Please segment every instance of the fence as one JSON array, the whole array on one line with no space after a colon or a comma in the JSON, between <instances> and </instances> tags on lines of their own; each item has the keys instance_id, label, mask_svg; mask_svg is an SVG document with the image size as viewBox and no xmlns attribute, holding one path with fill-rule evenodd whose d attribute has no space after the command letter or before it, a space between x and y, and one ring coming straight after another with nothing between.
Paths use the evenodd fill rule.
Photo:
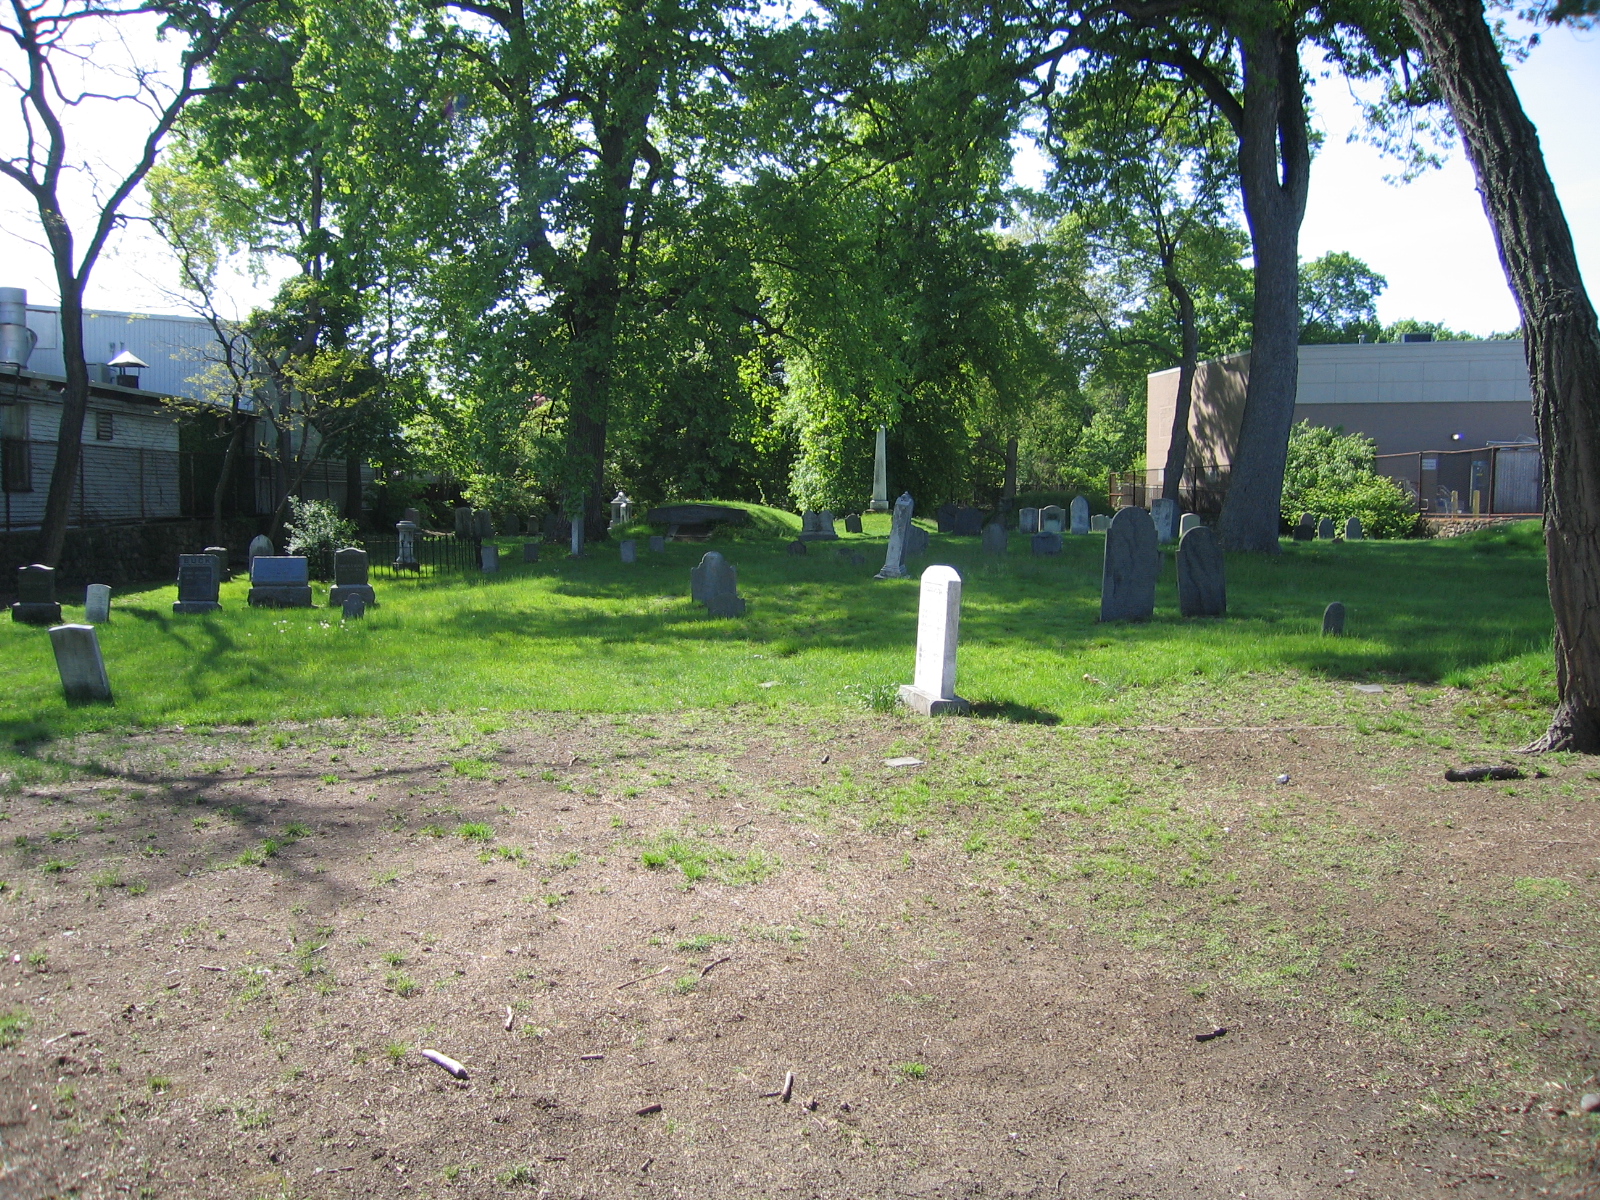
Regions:
<instances>
[{"instance_id":1,"label":"fence","mask_svg":"<svg viewBox=\"0 0 1600 1200\"><path fill-rule=\"evenodd\" d=\"M1377 456L1377 472L1397 480L1411 496L1418 512L1444 516L1487 515L1536 515L1542 512L1542 463L1538 444L1519 444L1458 451L1428 451Z\"/></svg>"},{"instance_id":2,"label":"fence","mask_svg":"<svg viewBox=\"0 0 1600 1200\"><path fill-rule=\"evenodd\" d=\"M399 546L397 535L363 536L362 545L368 554L370 575L381 578L417 578L481 570L483 543L477 539L458 539L452 535L419 532L413 536L413 546L417 563L416 569L395 569Z\"/></svg>"},{"instance_id":3,"label":"fence","mask_svg":"<svg viewBox=\"0 0 1600 1200\"><path fill-rule=\"evenodd\" d=\"M1199 479L1187 471L1179 489L1180 507L1185 511L1208 515L1220 513L1228 485L1229 477L1227 468L1212 464L1203 468ZM1151 501L1160 497L1163 491L1164 469L1151 469L1142 471L1112 472L1108 475L1108 503L1112 510L1126 506L1149 507Z\"/></svg>"}]
</instances>

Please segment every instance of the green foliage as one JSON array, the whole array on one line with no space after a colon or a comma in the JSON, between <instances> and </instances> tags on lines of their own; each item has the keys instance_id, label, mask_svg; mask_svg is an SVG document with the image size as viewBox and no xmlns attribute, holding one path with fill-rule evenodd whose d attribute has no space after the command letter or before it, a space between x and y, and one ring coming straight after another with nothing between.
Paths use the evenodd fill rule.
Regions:
<instances>
[{"instance_id":1,"label":"green foliage","mask_svg":"<svg viewBox=\"0 0 1600 1200\"><path fill-rule=\"evenodd\" d=\"M1379 539L1409 536L1418 524L1414 501L1400 484L1375 472L1376 442L1360 434L1343 435L1341 430L1318 426L1304 420L1291 429L1281 511L1285 522L1294 524L1303 512L1333 519L1339 527L1351 516L1360 518L1365 536Z\"/></svg>"},{"instance_id":2,"label":"green foliage","mask_svg":"<svg viewBox=\"0 0 1600 1200\"><path fill-rule=\"evenodd\" d=\"M324 580L332 577L334 553L339 549L353 544L360 534L354 523L341 517L332 503L325 500L290 497L288 502L291 515L284 528L287 534L286 549L290 554L307 556L309 572L313 578Z\"/></svg>"},{"instance_id":3,"label":"green foliage","mask_svg":"<svg viewBox=\"0 0 1600 1200\"><path fill-rule=\"evenodd\" d=\"M1375 342L1383 331L1376 313L1376 300L1387 286L1387 280L1355 256L1344 252L1330 252L1300 267L1301 344L1338 343L1356 342L1363 335Z\"/></svg>"}]
</instances>

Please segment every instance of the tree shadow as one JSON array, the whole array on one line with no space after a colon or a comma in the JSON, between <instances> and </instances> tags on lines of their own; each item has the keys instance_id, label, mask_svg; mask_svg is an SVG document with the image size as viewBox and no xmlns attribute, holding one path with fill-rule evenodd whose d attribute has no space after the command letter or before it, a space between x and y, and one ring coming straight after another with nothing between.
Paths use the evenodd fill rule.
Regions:
<instances>
[{"instance_id":1,"label":"tree shadow","mask_svg":"<svg viewBox=\"0 0 1600 1200\"><path fill-rule=\"evenodd\" d=\"M1057 713L1011 701L988 700L972 702L971 709L972 715L985 718L1004 720L1011 723L1052 726L1060 724L1062 719Z\"/></svg>"}]
</instances>

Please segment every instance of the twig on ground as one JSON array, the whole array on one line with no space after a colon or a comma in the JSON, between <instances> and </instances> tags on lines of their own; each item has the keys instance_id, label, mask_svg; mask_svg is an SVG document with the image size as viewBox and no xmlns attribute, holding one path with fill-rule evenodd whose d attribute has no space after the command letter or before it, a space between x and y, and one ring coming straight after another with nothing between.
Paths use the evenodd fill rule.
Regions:
<instances>
[{"instance_id":1,"label":"twig on ground","mask_svg":"<svg viewBox=\"0 0 1600 1200\"><path fill-rule=\"evenodd\" d=\"M199 964L197 969L214 972L224 973L226 968L219 966L203 964Z\"/></svg>"},{"instance_id":2,"label":"twig on ground","mask_svg":"<svg viewBox=\"0 0 1600 1200\"><path fill-rule=\"evenodd\" d=\"M704 978L714 967L731 960L732 956L725 956L710 963L703 968L700 972L700 977Z\"/></svg>"},{"instance_id":3,"label":"twig on ground","mask_svg":"<svg viewBox=\"0 0 1600 1200\"><path fill-rule=\"evenodd\" d=\"M614 990L620 990L657 976L665 972L671 968L665 967L646 975L617 984Z\"/></svg>"},{"instance_id":4,"label":"twig on ground","mask_svg":"<svg viewBox=\"0 0 1600 1200\"><path fill-rule=\"evenodd\" d=\"M457 1079L465 1080L470 1078L466 1068L459 1062L435 1050L424 1048L419 1051L422 1057L440 1067Z\"/></svg>"}]
</instances>

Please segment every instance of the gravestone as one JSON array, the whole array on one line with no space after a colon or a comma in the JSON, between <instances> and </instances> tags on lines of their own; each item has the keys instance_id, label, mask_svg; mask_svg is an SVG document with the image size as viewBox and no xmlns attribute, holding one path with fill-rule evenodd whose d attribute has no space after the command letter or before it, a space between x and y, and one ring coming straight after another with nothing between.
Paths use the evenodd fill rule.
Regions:
<instances>
[{"instance_id":1,"label":"gravestone","mask_svg":"<svg viewBox=\"0 0 1600 1200\"><path fill-rule=\"evenodd\" d=\"M1183 537L1192 529L1203 526L1203 522L1197 514L1191 513L1185 513L1181 518L1179 528L1179 535L1180 545Z\"/></svg>"},{"instance_id":2,"label":"gravestone","mask_svg":"<svg viewBox=\"0 0 1600 1200\"><path fill-rule=\"evenodd\" d=\"M1136 506L1122 508L1112 517L1107 533L1103 566L1100 621L1146 621L1153 616L1156 585L1160 567L1154 523L1145 509Z\"/></svg>"},{"instance_id":3,"label":"gravestone","mask_svg":"<svg viewBox=\"0 0 1600 1200\"><path fill-rule=\"evenodd\" d=\"M928 552L931 544L931 536L927 530L913 524L907 532L905 550L907 557L919 556Z\"/></svg>"},{"instance_id":4,"label":"gravestone","mask_svg":"<svg viewBox=\"0 0 1600 1200\"><path fill-rule=\"evenodd\" d=\"M569 535L569 520L564 514L556 513L550 513L544 518L543 529L543 534L546 540L552 543L559 543Z\"/></svg>"},{"instance_id":5,"label":"gravestone","mask_svg":"<svg viewBox=\"0 0 1600 1200\"><path fill-rule=\"evenodd\" d=\"M1064 509L1056 505L1050 505L1041 509L1039 513L1038 532L1061 534L1066 530L1066 514Z\"/></svg>"},{"instance_id":6,"label":"gravestone","mask_svg":"<svg viewBox=\"0 0 1600 1200\"><path fill-rule=\"evenodd\" d=\"M1070 504L1070 532L1075 535L1086 535L1089 531L1090 512L1087 500L1081 495L1074 498Z\"/></svg>"},{"instance_id":7,"label":"gravestone","mask_svg":"<svg viewBox=\"0 0 1600 1200\"><path fill-rule=\"evenodd\" d=\"M420 527L415 521L403 520L396 524L397 542L397 554L393 565L394 569L420 572L420 562L418 558L417 543Z\"/></svg>"},{"instance_id":8,"label":"gravestone","mask_svg":"<svg viewBox=\"0 0 1600 1200\"><path fill-rule=\"evenodd\" d=\"M835 527L836 518L832 510L823 510L820 514L821 540L838 540L839 536Z\"/></svg>"},{"instance_id":9,"label":"gravestone","mask_svg":"<svg viewBox=\"0 0 1600 1200\"><path fill-rule=\"evenodd\" d=\"M89 584L86 589L85 610L85 622L96 625L110 623L110 607L111 587L103 584Z\"/></svg>"},{"instance_id":10,"label":"gravestone","mask_svg":"<svg viewBox=\"0 0 1600 1200\"><path fill-rule=\"evenodd\" d=\"M201 614L220 610L219 595L220 577L216 559L212 554L180 554L178 562L178 597L172 607L173 614Z\"/></svg>"},{"instance_id":11,"label":"gravestone","mask_svg":"<svg viewBox=\"0 0 1600 1200\"><path fill-rule=\"evenodd\" d=\"M113 698L95 628L86 624L62 624L49 629L52 647L65 698L72 702L112 702Z\"/></svg>"},{"instance_id":12,"label":"gravestone","mask_svg":"<svg viewBox=\"0 0 1600 1200\"><path fill-rule=\"evenodd\" d=\"M1344 532L1344 540L1349 541L1363 540L1363 528L1359 517L1352 516L1346 521Z\"/></svg>"},{"instance_id":13,"label":"gravestone","mask_svg":"<svg viewBox=\"0 0 1600 1200\"><path fill-rule=\"evenodd\" d=\"M611 514L610 527L613 528L630 523L633 519L634 507L633 503L624 491L620 490L610 503Z\"/></svg>"},{"instance_id":14,"label":"gravestone","mask_svg":"<svg viewBox=\"0 0 1600 1200\"><path fill-rule=\"evenodd\" d=\"M957 536L981 536L985 523L985 515L983 510L975 507L959 507L955 513L950 532Z\"/></svg>"},{"instance_id":15,"label":"gravestone","mask_svg":"<svg viewBox=\"0 0 1600 1200\"><path fill-rule=\"evenodd\" d=\"M921 575L916 651L913 682L899 688L899 699L912 711L925 715L964 714L970 711L970 704L956 694L955 690L962 579L951 566L935 565L927 568Z\"/></svg>"},{"instance_id":16,"label":"gravestone","mask_svg":"<svg viewBox=\"0 0 1600 1200\"><path fill-rule=\"evenodd\" d=\"M860 514L850 514L845 517L845 528L848 533L857 534L862 534L862 523Z\"/></svg>"},{"instance_id":17,"label":"gravestone","mask_svg":"<svg viewBox=\"0 0 1600 1200\"><path fill-rule=\"evenodd\" d=\"M637 540L629 538L621 540L619 548L620 561L624 564L633 564L637 562Z\"/></svg>"},{"instance_id":18,"label":"gravestone","mask_svg":"<svg viewBox=\"0 0 1600 1200\"><path fill-rule=\"evenodd\" d=\"M1042 556L1057 555L1063 552L1063 535L1056 533L1037 533L1030 538L1030 548L1033 556Z\"/></svg>"},{"instance_id":19,"label":"gravestone","mask_svg":"<svg viewBox=\"0 0 1600 1200\"><path fill-rule=\"evenodd\" d=\"M308 575L308 560L303 556L259 556L251 563L251 586L247 599L250 606L271 607L311 607L312 596Z\"/></svg>"},{"instance_id":20,"label":"gravestone","mask_svg":"<svg viewBox=\"0 0 1600 1200\"><path fill-rule=\"evenodd\" d=\"M1038 524L1039 510L1035 507L1024 507L1019 510L1019 532L1026 535L1032 535L1039 532Z\"/></svg>"},{"instance_id":21,"label":"gravestone","mask_svg":"<svg viewBox=\"0 0 1600 1200\"><path fill-rule=\"evenodd\" d=\"M838 540L838 535L834 527L834 518L831 512L804 511L802 515L802 530L799 536L802 542L825 540Z\"/></svg>"},{"instance_id":22,"label":"gravestone","mask_svg":"<svg viewBox=\"0 0 1600 1200\"><path fill-rule=\"evenodd\" d=\"M1158 545L1174 541L1177 536L1178 506L1176 501L1168 498L1156 498L1151 503L1151 516L1156 532Z\"/></svg>"},{"instance_id":23,"label":"gravestone","mask_svg":"<svg viewBox=\"0 0 1600 1200\"><path fill-rule=\"evenodd\" d=\"M807 546L805 541L797 539L787 544L786 551L790 556L805 556L807 553Z\"/></svg>"},{"instance_id":24,"label":"gravestone","mask_svg":"<svg viewBox=\"0 0 1600 1200\"><path fill-rule=\"evenodd\" d=\"M403 510L401 520L420 527L421 523L421 518L420 511L415 508L407 508Z\"/></svg>"},{"instance_id":25,"label":"gravestone","mask_svg":"<svg viewBox=\"0 0 1600 1200\"><path fill-rule=\"evenodd\" d=\"M492 539L495 535L493 514L486 510L474 510L472 516L473 536L480 540Z\"/></svg>"},{"instance_id":26,"label":"gravestone","mask_svg":"<svg viewBox=\"0 0 1600 1200\"><path fill-rule=\"evenodd\" d=\"M873 493L868 512L890 512L888 497L886 441L886 427L880 425L876 432L873 489Z\"/></svg>"},{"instance_id":27,"label":"gravestone","mask_svg":"<svg viewBox=\"0 0 1600 1200\"><path fill-rule=\"evenodd\" d=\"M949 533L953 531L958 508L954 503L946 502L938 507L935 513L937 531L941 533Z\"/></svg>"},{"instance_id":28,"label":"gravestone","mask_svg":"<svg viewBox=\"0 0 1600 1200\"><path fill-rule=\"evenodd\" d=\"M1293 531L1293 537L1295 541L1313 541L1315 530L1315 517L1311 514L1305 512L1300 518Z\"/></svg>"},{"instance_id":29,"label":"gravestone","mask_svg":"<svg viewBox=\"0 0 1600 1200\"><path fill-rule=\"evenodd\" d=\"M712 551L705 554L699 565L691 570L691 597L705 606L710 617L741 617L746 609L746 601L737 594L737 570L718 552Z\"/></svg>"},{"instance_id":30,"label":"gravestone","mask_svg":"<svg viewBox=\"0 0 1600 1200\"><path fill-rule=\"evenodd\" d=\"M36 564L19 568L17 572L17 601L11 607L13 621L41 625L59 624L62 619L61 608L55 597L55 569L47 566Z\"/></svg>"},{"instance_id":31,"label":"gravestone","mask_svg":"<svg viewBox=\"0 0 1600 1200\"><path fill-rule=\"evenodd\" d=\"M1335 601L1330 603L1325 610L1323 618L1322 632L1324 636L1342 636L1344 632L1346 612L1345 607L1342 602Z\"/></svg>"},{"instance_id":32,"label":"gravestone","mask_svg":"<svg viewBox=\"0 0 1600 1200\"><path fill-rule=\"evenodd\" d=\"M1181 615L1187 617L1220 617L1226 614L1225 562L1211 530L1201 525L1186 532L1180 542L1177 557L1179 607Z\"/></svg>"},{"instance_id":33,"label":"gravestone","mask_svg":"<svg viewBox=\"0 0 1600 1200\"><path fill-rule=\"evenodd\" d=\"M366 601L361 595L351 594L344 597L341 603L342 616L343 620L352 620L364 618L368 606Z\"/></svg>"},{"instance_id":34,"label":"gravestone","mask_svg":"<svg viewBox=\"0 0 1600 1200\"><path fill-rule=\"evenodd\" d=\"M866 565L867 560L865 554L853 548L841 547L836 552L839 558L843 559L851 565L858 567Z\"/></svg>"},{"instance_id":35,"label":"gravestone","mask_svg":"<svg viewBox=\"0 0 1600 1200\"><path fill-rule=\"evenodd\" d=\"M454 532L456 537L463 540L471 538L474 534L473 521L473 514L471 508L459 507L453 511L454 521Z\"/></svg>"},{"instance_id":36,"label":"gravestone","mask_svg":"<svg viewBox=\"0 0 1600 1200\"><path fill-rule=\"evenodd\" d=\"M522 549L522 559L525 564L539 563L539 554L540 548L538 542L524 542Z\"/></svg>"},{"instance_id":37,"label":"gravestone","mask_svg":"<svg viewBox=\"0 0 1600 1200\"><path fill-rule=\"evenodd\" d=\"M909 493L903 493L895 503L892 516L891 527L884 564L875 577L881 579L904 578L908 575L905 565L905 558L909 552L907 544L910 533L915 528L912 524L914 502Z\"/></svg>"},{"instance_id":38,"label":"gravestone","mask_svg":"<svg viewBox=\"0 0 1600 1200\"><path fill-rule=\"evenodd\" d=\"M651 553L664 553L666 546L666 540L664 536L660 535L652 535L648 541L648 548Z\"/></svg>"},{"instance_id":39,"label":"gravestone","mask_svg":"<svg viewBox=\"0 0 1600 1200\"><path fill-rule=\"evenodd\" d=\"M247 553L247 567L257 556L271 556L275 554L275 549L272 542L264 535L258 535L250 541Z\"/></svg>"},{"instance_id":40,"label":"gravestone","mask_svg":"<svg viewBox=\"0 0 1600 1200\"><path fill-rule=\"evenodd\" d=\"M994 555L1003 555L1007 548L1007 532L1003 524L996 522L985 526L982 533L982 549L985 554Z\"/></svg>"},{"instance_id":41,"label":"gravestone","mask_svg":"<svg viewBox=\"0 0 1600 1200\"><path fill-rule=\"evenodd\" d=\"M367 552L362 548L348 547L337 551L334 556L334 585L329 592L329 607L343 607L347 597L358 596L366 606L375 605L375 595L369 581L369 561Z\"/></svg>"},{"instance_id":42,"label":"gravestone","mask_svg":"<svg viewBox=\"0 0 1600 1200\"><path fill-rule=\"evenodd\" d=\"M502 535L511 536L518 536L522 531L520 519L516 514L508 512L500 515L496 522L496 527Z\"/></svg>"},{"instance_id":43,"label":"gravestone","mask_svg":"<svg viewBox=\"0 0 1600 1200\"><path fill-rule=\"evenodd\" d=\"M1103 514L1096 514L1091 517L1090 522L1090 533L1105 533L1109 528L1111 518Z\"/></svg>"},{"instance_id":44,"label":"gravestone","mask_svg":"<svg viewBox=\"0 0 1600 1200\"><path fill-rule=\"evenodd\" d=\"M481 547L480 554L481 568L484 573L497 573L500 565L500 552L497 544L486 544Z\"/></svg>"},{"instance_id":45,"label":"gravestone","mask_svg":"<svg viewBox=\"0 0 1600 1200\"><path fill-rule=\"evenodd\" d=\"M569 557L579 558L584 556L585 536L584 517L580 514L570 517L569 536Z\"/></svg>"},{"instance_id":46,"label":"gravestone","mask_svg":"<svg viewBox=\"0 0 1600 1200\"><path fill-rule=\"evenodd\" d=\"M1335 540L1335 526L1333 520L1328 517L1323 517L1318 526L1318 540L1331 541Z\"/></svg>"},{"instance_id":47,"label":"gravestone","mask_svg":"<svg viewBox=\"0 0 1600 1200\"><path fill-rule=\"evenodd\" d=\"M212 555L217 558L219 570L218 578L222 582L227 582L231 577L227 548L222 546L206 546L203 552Z\"/></svg>"}]
</instances>

